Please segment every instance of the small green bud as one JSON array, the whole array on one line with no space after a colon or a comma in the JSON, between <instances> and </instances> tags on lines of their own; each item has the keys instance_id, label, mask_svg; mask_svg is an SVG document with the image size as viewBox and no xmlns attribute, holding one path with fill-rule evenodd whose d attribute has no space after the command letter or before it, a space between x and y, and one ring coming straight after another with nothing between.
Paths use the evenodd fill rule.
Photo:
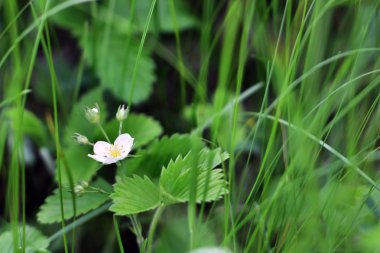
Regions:
<instances>
[{"instance_id":1,"label":"small green bud","mask_svg":"<svg viewBox=\"0 0 380 253\"><path fill-rule=\"evenodd\" d=\"M81 145L85 145L90 144L90 143L87 137L78 133L76 133L72 136L75 142Z\"/></svg>"},{"instance_id":2,"label":"small green bud","mask_svg":"<svg viewBox=\"0 0 380 253\"><path fill-rule=\"evenodd\" d=\"M99 123L100 119L100 110L98 105L96 103L95 106L92 108L87 108L85 112L85 115L88 121L94 124Z\"/></svg>"},{"instance_id":3,"label":"small green bud","mask_svg":"<svg viewBox=\"0 0 380 253\"><path fill-rule=\"evenodd\" d=\"M125 106L124 105L120 105L116 114L116 119L121 122L121 121L125 121L123 120L127 119L129 112L129 107L125 108Z\"/></svg>"}]
</instances>

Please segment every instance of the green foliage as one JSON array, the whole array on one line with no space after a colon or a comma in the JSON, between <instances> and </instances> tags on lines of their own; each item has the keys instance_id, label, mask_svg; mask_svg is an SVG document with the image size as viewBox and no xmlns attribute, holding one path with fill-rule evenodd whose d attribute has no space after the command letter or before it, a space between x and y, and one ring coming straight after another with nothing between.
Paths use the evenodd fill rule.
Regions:
<instances>
[{"instance_id":1,"label":"green foliage","mask_svg":"<svg viewBox=\"0 0 380 253\"><path fill-rule=\"evenodd\" d=\"M26 234L25 239L26 243L25 252L28 253L46 253L50 252L47 249L49 245L49 241L40 231L33 227L26 225ZM6 253L16 253L21 251L14 251L13 239L13 235L10 229L0 234L0 251ZM21 235L22 233L22 229L21 225L18 229L18 234Z\"/></svg>"},{"instance_id":2,"label":"green foliage","mask_svg":"<svg viewBox=\"0 0 380 253\"><path fill-rule=\"evenodd\" d=\"M111 9L107 6L101 5L96 19L83 5L74 7L69 10L63 11L53 17L53 21L63 27L70 30L80 41L80 45L85 54L86 59L88 64L92 66L96 74L100 79L102 87L110 90L115 97L127 103L133 91L132 102L137 103L144 101L148 98L152 90L152 85L156 78L154 72L155 66L153 61L150 57L150 50L146 48L142 54L137 67L136 79L134 84L132 84L133 71L135 66L138 48L139 44L138 40L130 39L133 32L137 32L143 31L150 6L150 1L136 1L134 17L131 26L130 23L131 6L129 1L116 1L115 6ZM156 30L166 32L170 32L174 31L173 22L168 2L169 1L161 0L156 2L157 18L153 19L150 26L150 30ZM185 29L193 27L197 24L196 19L188 12L186 7L182 1L176 1L175 7L177 19L177 29ZM133 28L132 34L127 28ZM92 21L90 26L87 25L90 19Z\"/></svg>"},{"instance_id":3,"label":"green foliage","mask_svg":"<svg viewBox=\"0 0 380 253\"><path fill-rule=\"evenodd\" d=\"M213 169L229 157L219 149L211 150L204 148L194 156L191 152L184 158L180 155L176 158L175 162L171 161L167 167L162 169L161 175L159 179L159 188L146 176L142 178L138 176L119 178L114 187L115 194L110 195L114 202L110 209L119 215L128 215L143 212L158 207L161 203L165 205L189 201L191 189L195 187L196 198L196 202L215 201L227 193L226 183L222 169ZM196 176L195 180L192 180L192 175ZM198 161L194 164L194 159L198 159ZM195 174L193 170L196 169Z\"/></svg>"},{"instance_id":4,"label":"green foliage","mask_svg":"<svg viewBox=\"0 0 380 253\"><path fill-rule=\"evenodd\" d=\"M52 196L47 197L44 204L40 207L40 211L38 212L37 217L39 222L48 224L51 223L59 222L61 219L60 201L59 190L55 189ZM94 190L88 189L89 192L75 198L76 204L76 215L78 216L86 213L98 207L109 199L109 197L107 194L100 192L91 192ZM64 215L65 219L69 219L73 217L74 213L73 204L72 193L66 189L67 190L63 189L63 199ZM106 181L101 178L90 184L90 186L99 188L107 192L111 192L112 188Z\"/></svg>"},{"instance_id":5,"label":"green foliage","mask_svg":"<svg viewBox=\"0 0 380 253\"><path fill-rule=\"evenodd\" d=\"M79 36L83 33L85 22L89 22L91 20L96 20L104 22L109 22L108 18L110 14L112 18L109 24L113 30L123 34L128 33L128 28L132 27L132 31L135 33L139 33L143 31L151 3L151 1L136 1L136 5L134 10L131 9L131 1L115 1L113 8L109 8L110 4L102 5L103 4L98 5L98 11L97 16L95 19L90 12L90 4L83 4L60 12L53 16L52 19L58 25L71 31L74 35ZM170 10L168 1L164 0L158 0L156 3L156 17L151 20L149 31L174 32L173 19ZM197 18L191 14L183 0L177 0L175 3L175 9L177 20L177 29L181 31L186 29L193 28L199 25ZM132 21L132 26L130 26L130 18L132 10L134 13L134 17ZM54 0L52 5L56 5L58 1Z\"/></svg>"},{"instance_id":6,"label":"green foliage","mask_svg":"<svg viewBox=\"0 0 380 253\"><path fill-rule=\"evenodd\" d=\"M57 54L52 56L53 58L55 71L58 84L58 104L65 108L70 108L69 104L70 105L76 101L72 101L74 91L76 83L77 76L73 73L73 64L62 54ZM34 83L32 88L33 90L33 96L40 101L49 106L53 103L51 93L52 95L51 82L51 75L50 77L48 61L40 59L36 65L36 69L34 72L35 78L38 79L38 82Z\"/></svg>"},{"instance_id":7,"label":"green foliage","mask_svg":"<svg viewBox=\"0 0 380 253\"><path fill-rule=\"evenodd\" d=\"M161 134L163 130L160 124L155 120L151 117L143 114L130 113L127 119L123 122L123 126L122 133L128 133L134 138L134 142L133 149L139 148L147 144L152 141L156 138ZM116 139L118 135L119 126L119 122L115 120L108 122L105 126L105 130L111 139L112 140ZM103 136L100 137L104 138Z\"/></svg>"},{"instance_id":8,"label":"green foliage","mask_svg":"<svg viewBox=\"0 0 380 253\"><path fill-rule=\"evenodd\" d=\"M160 205L160 193L159 189L148 177L144 176L144 178L135 175L132 177L117 178L117 182L114 186L114 192L111 196L113 203L109 209L119 215L128 215L150 210L155 208Z\"/></svg>"},{"instance_id":9,"label":"green foliage","mask_svg":"<svg viewBox=\"0 0 380 253\"><path fill-rule=\"evenodd\" d=\"M36 142L40 146L47 143L46 142L48 137L47 135L48 133L46 127L36 115L30 111L26 110L23 113L23 121L22 125L20 125L16 124L17 113L20 113L15 109L11 109L6 111L5 116L6 114L5 119L6 118L10 121L12 129L16 132L21 130L22 132Z\"/></svg>"},{"instance_id":10,"label":"green foliage","mask_svg":"<svg viewBox=\"0 0 380 253\"><path fill-rule=\"evenodd\" d=\"M161 253L173 252L180 253L185 253L189 252L190 238L188 222L183 216L178 218L173 218L163 220L163 228L160 236L157 241L157 246L154 252ZM195 236L194 241L194 247L211 246L217 244L216 233L212 228L208 222L204 222L197 225L194 232ZM173 216L178 217L178 213L171 213L170 217Z\"/></svg>"},{"instance_id":11,"label":"green foliage","mask_svg":"<svg viewBox=\"0 0 380 253\"><path fill-rule=\"evenodd\" d=\"M192 135L183 135L175 134L169 137L165 136L149 145L146 149L137 151L135 158L128 160L121 165L117 174L126 176L134 174L141 175L146 175L151 178L157 178L161 173L162 167L167 165L169 161L175 158L180 155L184 156L192 149L193 145L199 147L204 147L204 144L200 138Z\"/></svg>"},{"instance_id":12,"label":"green foliage","mask_svg":"<svg viewBox=\"0 0 380 253\"><path fill-rule=\"evenodd\" d=\"M107 114L105 104L102 99L102 90L99 88L91 91L84 95L79 102L74 105L64 132L63 147L63 154L64 154L61 165L62 171L62 181L63 185L68 185L69 181L67 173L67 170L70 170L74 183L78 182L82 180L90 181L99 167L99 164L94 160L89 158L87 155L92 152L92 148L89 146L81 146L74 142L72 138L74 133L79 133L87 136L90 141L94 140L99 134L99 129L85 119L84 113L85 107L91 107L97 102L101 110L101 121L106 120Z\"/></svg>"},{"instance_id":13,"label":"green foliage","mask_svg":"<svg viewBox=\"0 0 380 253\"><path fill-rule=\"evenodd\" d=\"M141 55L137 69L135 83L132 85L132 79L134 67L136 62L139 44L133 40L129 40L128 35L111 32L108 27L101 23L95 23L91 28L87 37L82 38L81 45L85 53L85 57L87 61L93 68L101 82L101 86L111 91L114 96L123 101L128 102L131 94L133 91L132 102L137 103L146 100L152 92L152 84L155 80L154 70L155 66L153 61L149 56L149 50L145 49ZM112 39L108 40L105 36L110 31Z\"/></svg>"},{"instance_id":14,"label":"green foliage","mask_svg":"<svg viewBox=\"0 0 380 253\"><path fill-rule=\"evenodd\" d=\"M228 158L228 154L221 152L221 149L209 150L205 147L194 157L191 152L184 158L179 155L175 161L171 161L167 167L163 169L160 179L160 184L166 203L177 202L186 202L190 200L190 193L192 188L195 189L197 202L210 201L216 200L225 194L227 191L222 169L213 169ZM196 176L195 185L192 184L192 177L195 173Z\"/></svg>"},{"instance_id":15,"label":"green foliage","mask_svg":"<svg viewBox=\"0 0 380 253\"><path fill-rule=\"evenodd\" d=\"M169 1L165 0L157 0L155 9L156 9L155 17L151 20L150 31L174 32L173 18L170 11L169 5ZM181 31L187 29L192 28L198 25L197 19L190 13L186 5L183 0L175 0L175 8L177 23L177 29ZM151 1L136 1L136 6L133 21L134 28L140 31L143 31L148 14L151 3ZM131 1L117 1L115 8L115 14L122 18L127 12L130 17L131 9Z\"/></svg>"},{"instance_id":16,"label":"green foliage","mask_svg":"<svg viewBox=\"0 0 380 253\"><path fill-rule=\"evenodd\" d=\"M233 116L233 106L228 111L220 116L220 123L217 129L214 131L218 145L225 149L229 149L231 144L231 128L225 126L227 125L232 127L231 123ZM196 106L195 113L196 126L203 126L209 122L211 118L219 114L215 110L211 104L206 103L202 104L201 103ZM244 123L243 110L242 106L240 104L238 107L238 116L237 120L238 122L237 127L235 130L235 142L236 148L238 147L245 148L241 146L246 139L247 134L247 128ZM186 107L183 113L185 118L188 120L192 120L192 112L193 108L189 106L190 107ZM235 98L230 94L230 99L231 101Z\"/></svg>"}]
</instances>

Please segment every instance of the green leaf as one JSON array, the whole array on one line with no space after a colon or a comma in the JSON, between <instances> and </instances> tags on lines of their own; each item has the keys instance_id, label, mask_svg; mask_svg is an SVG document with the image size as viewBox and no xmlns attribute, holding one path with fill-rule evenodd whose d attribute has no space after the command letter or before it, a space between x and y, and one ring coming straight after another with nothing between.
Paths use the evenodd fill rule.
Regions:
<instances>
[{"instance_id":1,"label":"green leaf","mask_svg":"<svg viewBox=\"0 0 380 253\"><path fill-rule=\"evenodd\" d=\"M91 16L91 3L82 3L82 4L74 6L68 9L63 10L51 17L52 21L56 24L71 31L76 36L80 36L83 32L83 28L86 22L91 24L94 23L95 18ZM108 4L103 5L100 3L97 4L96 20L109 24L111 28L121 34L126 34L130 25L131 3L130 1L115 1L115 5L111 11ZM154 18L150 22L149 31L153 31L156 30L164 32L174 32L173 20L169 6L169 2L166 0L159 0L156 2ZM184 1L180 0L174 1L175 7L177 27L179 31L199 26L199 22L196 17L196 16L189 12L189 8ZM132 31L135 33L139 33L144 30L147 16L151 5L151 1L136 1L134 16L132 23ZM51 0L51 6L56 6L60 2L57 0ZM41 11L43 8L40 3L39 7ZM108 20L110 15L112 16L112 20Z\"/></svg>"},{"instance_id":2,"label":"green leaf","mask_svg":"<svg viewBox=\"0 0 380 253\"><path fill-rule=\"evenodd\" d=\"M114 186L114 193L110 196L113 200L113 204L109 209L114 212L118 215L127 215L134 214L153 209L160 205L160 194L159 189L148 177L144 176L144 178L135 175L132 177L126 177L122 178L118 177L117 182Z\"/></svg>"},{"instance_id":3,"label":"green leaf","mask_svg":"<svg viewBox=\"0 0 380 253\"><path fill-rule=\"evenodd\" d=\"M6 116L10 120L11 124L11 128L15 131L19 131L21 127L21 130L24 134L28 136L39 145L42 145L46 143L47 137L47 130L45 126L35 114L30 111L26 110L24 110L23 114L23 118L22 125L17 124L16 122L18 115L18 111L14 108L7 111L6 112Z\"/></svg>"},{"instance_id":4,"label":"green leaf","mask_svg":"<svg viewBox=\"0 0 380 253\"><path fill-rule=\"evenodd\" d=\"M40 231L35 228L30 226L26 226L26 248L25 252L28 253L47 253L48 251L47 249L49 245L49 241L48 240ZM7 231L3 232L0 236L0 251L2 252L11 253L15 252L13 246L13 234L12 232L9 228ZM21 235L22 233L22 228L21 226L17 229L19 230L18 234Z\"/></svg>"},{"instance_id":5,"label":"green leaf","mask_svg":"<svg viewBox=\"0 0 380 253\"><path fill-rule=\"evenodd\" d=\"M131 159L127 159L119 168L118 174L127 176L132 174L145 175L149 176L151 178L157 178L161 173L161 169L169 163L169 161L174 159L180 155L184 156L192 149L193 145L199 147L204 147L204 144L200 138L196 136L186 135L180 135L176 134L170 137L166 136L155 142L151 144L148 148L144 150L140 150L136 153L136 157Z\"/></svg>"},{"instance_id":6,"label":"green leaf","mask_svg":"<svg viewBox=\"0 0 380 253\"><path fill-rule=\"evenodd\" d=\"M173 217L169 219L163 220L164 224L161 229L159 238L157 238L156 246L154 252L157 253L165 253L169 252L182 253L189 253L190 248L188 247L191 245L195 248L203 246L208 246L217 245L216 233L217 231L213 225L209 221L199 222L192 228L194 237L192 242L190 242L190 230L188 221L185 215L178 217ZM218 252L212 252L215 253L220 253Z\"/></svg>"},{"instance_id":7,"label":"green leaf","mask_svg":"<svg viewBox=\"0 0 380 253\"><path fill-rule=\"evenodd\" d=\"M164 199L167 204L178 202L184 202L189 201L192 187L194 187L192 180L192 170L194 166L194 161L196 161L197 171L196 186L196 201L199 202L216 200L223 196L227 191L223 171L220 169L213 169L227 159L228 155L219 149L211 150L205 148L199 152L195 158L194 157L191 152L184 158L179 155L175 161L171 161L167 167L163 169L160 179L160 185L163 192Z\"/></svg>"},{"instance_id":8,"label":"green leaf","mask_svg":"<svg viewBox=\"0 0 380 253\"><path fill-rule=\"evenodd\" d=\"M42 223L52 223L61 221L61 215L60 204L59 191L60 190L56 189L53 194L46 199L44 204L40 208L40 210L37 215L38 221ZM79 197L76 197L76 214L79 215L84 214L98 207L109 199L109 197L107 194L98 192L88 192ZM69 219L73 217L72 193L64 189L63 190L63 201L64 213L65 219ZM112 192L112 186L102 179L98 179L98 180L91 184L90 186L99 188L104 190L107 192Z\"/></svg>"},{"instance_id":9,"label":"green leaf","mask_svg":"<svg viewBox=\"0 0 380 253\"><path fill-rule=\"evenodd\" d=\"M93 68L101 82L101 86L110 90L115 97L123 101L128 102L132 89L132 82L134 67L136 62L139 45L136 41L128 39L128 35L110 32L108 35L106 32L106 26L99 22L94 24L90 30L87 38L81 40L81 45L84 50L86 60ZM137 71L134 86L132 101L134 103L138 103L147 99L151 93L152 89L152 85L155 80L154 70L155 66L154 62L149 56L149 49L145 48L142 53L136 71ZM127 40L131 43L126 44Z\"/></svg>"},{"instance_id":10,"label":"green leaf","mask_svg":"<svg viewBox=\"0 0 380 253\"><path fill-rule=\"evenodd\" d=\"M150 31L156 30L164 32L174 32L173 20L170 9L168 0L157 0L155 8L155 12L156 17L152 18L151 23L149 27ZM183 30L192 28L198 25L198 22L194 15L193 15L188 11L189 9L184 2L185 1L176 0L174 1L177 23L177 30ZM151 5L151 1L136 1L136 6L134 18L133 23L137 30L143 31L149 11ZM125 16L125 13L128 13L128 17L131 10L131 1L116 1L115 14L121 17ZM104 16L106 13L104 11Z\"/></svg>"},{"instance_id":11,"label":"green leaf","mask_svg":"<svg viewBox=\"0 0 380 253\"><path fill-rule=\"evenodd\" d=\"M124 120L122 133L128 133L135 139L134 142L133 148L136 149L148 143L153 140L157 137L162 134L162 128L160 124L155 120L153 118L143 114L135 114L131 113L125 121ZM118 135L119 125L118 121L114 120L109 123L105 126L105 130L108 134L111 140L115 140Z\"/></svg>"},{"instance_id":12,"label":"green leaf","mask_svg":"<svg viewBox=\"0 0 380 253\"><path fill-rule=\"evenodd\" d=\"M92 153L92 147L88 146L82 146L74 142L72 138L74 133L79 133L88 137L89 141L95 141L100 131L96 126L87 121L84 115L84 108L93 106L96 102L99 105L101 113L101 120L104 121L107 116L105 104L102 98L102 90L98 88L86 93L82 98L73 108L64 132L63 149L64 157L61 161L62 181L63 185L69 185L69 180L65 169L69 169L72 175L74 183L83 180L90 181L93 176L95 175L97 170L100 166L98 162L88 157L88 154Z\"/></svg>"}]
</instances>

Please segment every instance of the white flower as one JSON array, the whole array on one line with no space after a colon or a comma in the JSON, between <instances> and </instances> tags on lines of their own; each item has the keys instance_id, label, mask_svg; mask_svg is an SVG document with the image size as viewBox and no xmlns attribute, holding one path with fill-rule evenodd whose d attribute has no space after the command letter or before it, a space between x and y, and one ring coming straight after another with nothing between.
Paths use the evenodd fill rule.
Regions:
<instances>
[{"instance_id":1,"label":"white flower","mask_svg":"<svg viewBox=\"0 0 380 253\"><path fill-rule=\"evenodd\" d=\"M124 107L124 105L120 105L116 114L116 119L119 121L124 121L128 116L129 111L129 107L127 106L126 110Z\"/></svg>"},{"instance_id":2,"label":"white flower","mask_svg":"<svg viewBox=\"0 0 380 253\"><path fill-rule=\"evenodd\" d=\"M110 164L115 163L120 160L122 160L127 157L130 152L132 148L134 139L128 134L122 134L118 136L113 144L103 141L99 141L95 143L93 150L95 154L88 154L88 156L104 164Z\"/></svg>"}]
</instances>

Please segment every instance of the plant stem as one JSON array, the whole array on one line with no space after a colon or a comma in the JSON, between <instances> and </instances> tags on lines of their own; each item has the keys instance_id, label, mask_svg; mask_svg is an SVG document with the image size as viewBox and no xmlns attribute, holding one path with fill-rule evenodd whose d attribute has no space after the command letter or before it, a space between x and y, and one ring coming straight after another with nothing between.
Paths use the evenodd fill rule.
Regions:
<instances>
[{"instance_id":1,"label":"plant stem","mask_svg":"<svg viewBox=\"0 0 380 253\"><path fill-rule=\"evenodd\" d=\"M121 253L124 253L124 251L121 239L119 227L117 221L116 215L113 215L113 219L115 231L119 247Z\"/></svg>"},{"instance_id":2,"label":"plant stem","mask_svg":"<svg viewBox=\"0 0 380 253\"><path fill-rule=\"evenodd\" d=\"M163 204L156 209L156 210L151 223L150 226L148 236L147 253L151 253L152 251L152 246L154 233L158 223L158 221L164 209L164 208Z\"/></svg>"},{"instance_id":3,"label":"plant stem","mask_svg":"<svg viewBox=\"0 0 380 253\"><path fill-rule=\"evenodd\" d=\"M131 215L130 219L131 219L133 230L134 228L134 233L135 233L138 246L139 246L140 252L142 251L144 239L142 235L141 226L139 223L136 215Z\"/></svg>"},{"instance_id":4,"label":"plant stem","mask_svg":"<svg viewBox=\"0 0 380 253\"><path fill-rule=\"evenodd\" d=\"M119 135L121 135L122 131L122 129L123 121L120 121L119 124Z\"/></svg>"},{"instance_id":5,"label":"plant stem","mask_svg":"<svg viewBox=\"0 0 380 253\"><path fill-rule=\"evenodd\" d=\"M103 128L100 123L97 123L98 126L107 140L110 144L111 142L107 134Z\"/></svg>"}]
</instances>

